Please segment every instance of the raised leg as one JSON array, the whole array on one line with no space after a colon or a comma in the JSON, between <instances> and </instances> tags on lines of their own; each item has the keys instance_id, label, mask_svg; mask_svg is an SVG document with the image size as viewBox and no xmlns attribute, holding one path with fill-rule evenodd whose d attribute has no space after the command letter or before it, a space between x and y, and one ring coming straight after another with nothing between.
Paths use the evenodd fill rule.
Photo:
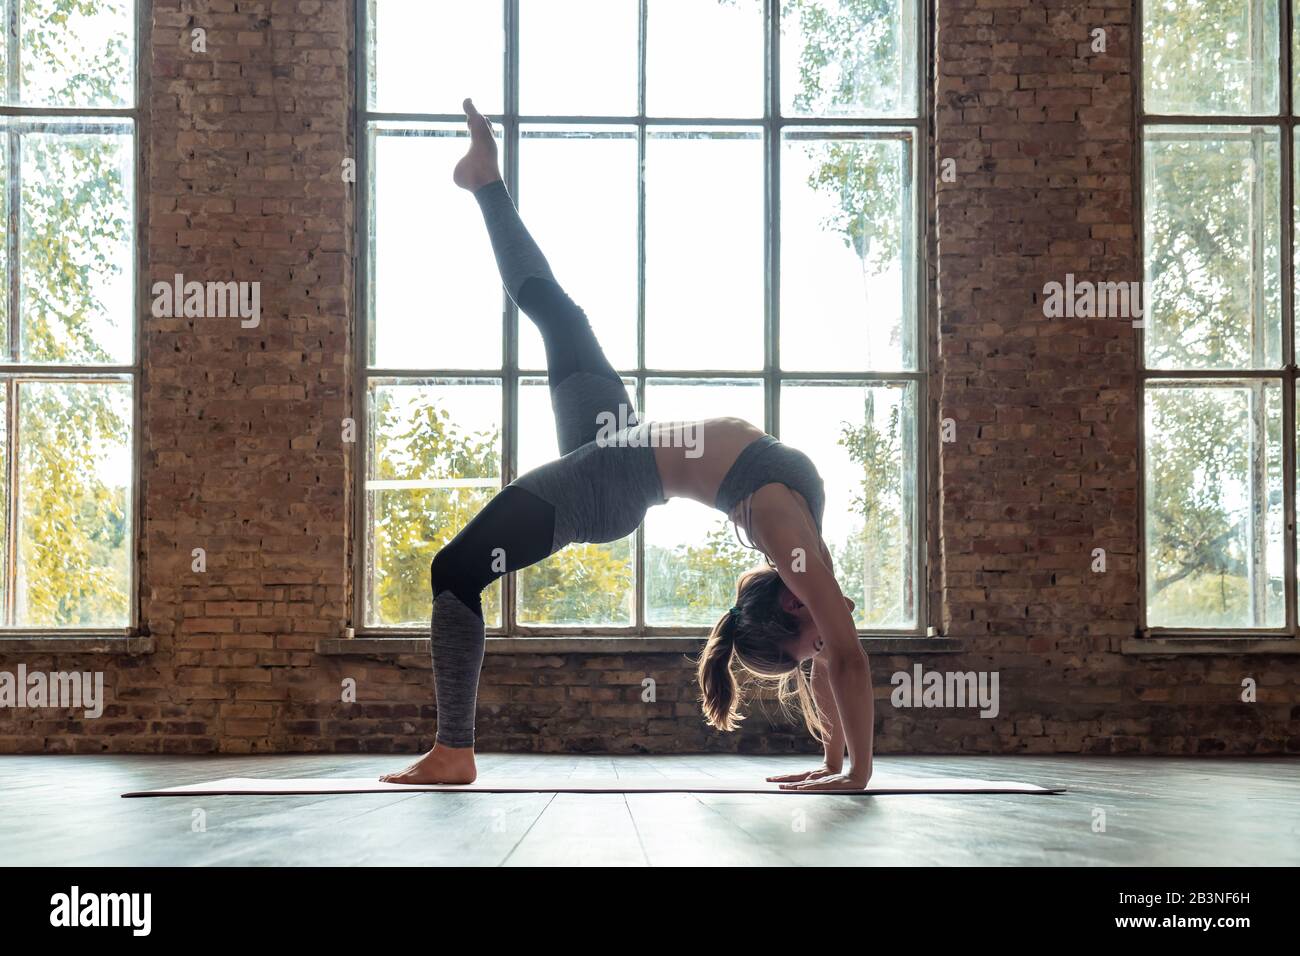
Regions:
<instances>
[{"instance_id":1,"label":"raised leg","mask_svg":"<svg viewBox=\"0 0 1300 956\"><path fill-rule=\"evenodd\" d=\"M456 167L455 181L472 192L482 211L502 279L509 296L539 329L545 345L549 382L561 454L566 454L595 438L607 415L620 424L638 422L625 386L603 352L586 315L556 281L547 260L524 225L497 169L496 146L489 123L467 99L465 104L471 136L471 149Z\"/></svg>"}]
</instances>

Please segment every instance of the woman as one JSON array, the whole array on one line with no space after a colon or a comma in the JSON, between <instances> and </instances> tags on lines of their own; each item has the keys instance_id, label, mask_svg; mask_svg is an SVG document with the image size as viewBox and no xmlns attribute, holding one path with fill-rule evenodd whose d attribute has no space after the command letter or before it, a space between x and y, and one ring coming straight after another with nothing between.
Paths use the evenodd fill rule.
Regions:
<instances>
[{"instance_id":1,"label":"woman","mask_svg":"<svg viewBox=\"0 0 1300 956\"><path fill-rule=\"evenodd\" d=\"M542 333L562 458L522 475L505 488L435 557L430 568L434 600L432 636L438 719L435 747L414 764L381 780L409 784L465 784L477 779L473 748L476 695L485 641L480 591L503 574L537 563L570 543L618 541L639 526L647 509L678 495L722 509L767 557L770 566L747 572L738 582L735 604L712 629L697 668L705 717L716 729L733 730L740 719L740 691L732 665L760 678L779 682L785 698L793 681L807 726L825 746L825 761L818 770L767 778L789 789L863 789L872 775L873 701L868 659L856 636L851 603L840 592L820 530L824 503L823 484L809 458L741 419L724 418L693 422L639 423L621 379L605 357L583 311L562 290L520 218L502 180L490 123L465 99L472 146L453 171L455 184L472 192L480 205L506 291ZM811 677L801 668L811 659Z\"/></svg>"}]
</instances>

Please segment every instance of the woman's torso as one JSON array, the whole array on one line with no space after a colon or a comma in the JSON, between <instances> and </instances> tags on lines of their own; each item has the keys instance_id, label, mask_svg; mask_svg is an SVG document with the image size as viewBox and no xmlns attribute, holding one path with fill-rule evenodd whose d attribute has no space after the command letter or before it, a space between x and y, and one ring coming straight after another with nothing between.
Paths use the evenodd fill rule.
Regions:
<instances>
[{"instance_id":1,"label":"woman's torso","mask_svg":"<svg viewBox=\"0 0 1300 956\"><path fill-rule=\"evenodd\" d=\"M684 497L716 508L720 488L732 467L745 449L766 435L762 429L742 419L729 417L687 422L652 422L650 426L656 463L665 498ZM732 521L739 520L745 502L743 498L728 512ZM807 510L811 505L797 488L789 488Z\"/></svg>"}]
</instances>

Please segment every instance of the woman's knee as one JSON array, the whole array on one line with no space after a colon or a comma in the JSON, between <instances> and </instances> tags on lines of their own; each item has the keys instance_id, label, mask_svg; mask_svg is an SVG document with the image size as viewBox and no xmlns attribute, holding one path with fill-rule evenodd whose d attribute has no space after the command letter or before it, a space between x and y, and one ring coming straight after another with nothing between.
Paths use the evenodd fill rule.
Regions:
<instances>
[{"instance_id":1,"label":"woman's knee","mask_svg":"<svg viewBox=\"0 0 1300 956\"><path fill-rule=\"evenodd\" d=\"M431 583L434 596L449 589L468 606L476 604L482 591L503 574L540 561L551 553L555 514L554 505L513 483L500 492L469 524L438 552L431 563Z\"/></svg>"},{"instance_id":2,"label":"woman's knee","mask_svg":"<svg viewBox=\"0 0 1300 956\"><path fill-rule=\"evenodd\" d=\"M469 570L468 556L463 553L464 549L455 540L439 550L431 563L430 571L432 591L435 598L441 591L450 590L468 605L477 597L483 586L477 584Z\"/></svg>"}]
</instances>

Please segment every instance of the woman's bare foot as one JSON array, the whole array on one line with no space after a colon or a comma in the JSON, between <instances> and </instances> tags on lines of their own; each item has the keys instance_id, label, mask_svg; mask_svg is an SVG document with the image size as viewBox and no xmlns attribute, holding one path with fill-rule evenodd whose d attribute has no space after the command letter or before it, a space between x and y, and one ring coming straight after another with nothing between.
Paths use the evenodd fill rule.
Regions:
<instances>
[{"instance_id":1,"label":"woman's bare foot","mask_svg":"<svg viewBox=\"0 0 1300 956\"><path fill-rule=\"evenodd\" d=\"M477 775L473 748L453 748L436 745L433 749L402 771L381 776L381 782L417 785L444 784L451 785L473 783Z\"/></svg>"},{"instance_id":2,"label":"woman's bare foot","mask_svg":"<svg viewBox=\"0 0 1300 956\"><path fill-rule=\"evenodd\" d=\"M466 98L462 104L467 116L467 123L471 137L470 149L454 168L453 179L457 186L472 191L502 178L498 166L498 150L490 122L477 110L470 99Z\"/></svg>"}]
</instances>

